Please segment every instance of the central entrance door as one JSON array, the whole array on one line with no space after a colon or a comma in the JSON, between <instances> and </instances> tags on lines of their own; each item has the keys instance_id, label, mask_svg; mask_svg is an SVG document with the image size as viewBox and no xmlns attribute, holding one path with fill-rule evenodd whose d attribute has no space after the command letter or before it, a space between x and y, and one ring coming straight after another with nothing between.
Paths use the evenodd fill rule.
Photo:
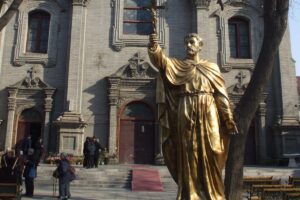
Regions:
<instances>
[{"instance_id":1,"label":"central entrance door","mask_svg":"<svg viewBox=\"0 0 300 200\"><path fill-rule=\"evenodd\" d=\"M42 127L42 118L39 112L34 109L25 109L21 114L18 121L17 135L16 142L17 149L20 149L22 144L23 139L30 135L31 136L32 144L32 148L35 149L35 143L36 145L38 139L41 137Z\"/></svg>"},{"instance_id":2,"label":"central entrance door","mask_svg":"<svg viewBox=\"0 0 300 200\"><path fill-rule=\"evenodd\" d=\"M148 105L142 102L134 102L127 105L124 110L121 116L120 125L119 150L119 162L129 164L154 164L154 139L155 128L154 119L154 115L151 109Z\"/></svg>"}]
</instances>

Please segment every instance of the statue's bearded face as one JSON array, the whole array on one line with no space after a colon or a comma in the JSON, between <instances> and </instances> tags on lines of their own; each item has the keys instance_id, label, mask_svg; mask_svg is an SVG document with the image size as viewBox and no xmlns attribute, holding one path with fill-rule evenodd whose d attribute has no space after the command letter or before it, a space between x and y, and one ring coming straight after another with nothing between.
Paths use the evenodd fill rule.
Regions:
<instances>
[{"instance_id":1,"label":"statue's bearded face","mask_svg":"<svg viewBox=\"0 0 300 200\"><path fill-rule=\"evenodd\" d=\"M198 54L201 50L202 46L202 43L195 37L190 37L185 39L186 51L189 56L193 56Z\"/></svg>"}]
</instances>

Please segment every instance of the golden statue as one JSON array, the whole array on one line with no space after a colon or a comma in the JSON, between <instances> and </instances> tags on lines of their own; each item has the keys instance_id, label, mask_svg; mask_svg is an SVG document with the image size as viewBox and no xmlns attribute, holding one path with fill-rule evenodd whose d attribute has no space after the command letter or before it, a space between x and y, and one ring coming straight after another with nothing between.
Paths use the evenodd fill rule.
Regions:
<instances>
[{"instance_id":1,"label":"golden statue","mask_svg":"<svg viewBox=\"0 0 300 200\"><path fill-rule=\"evenodd\" d=\"M178 189L177 200L224 200L224 186L222 178L222 169L224 168L227 157L229 139L229 135L237 133L237 131L223 79L217 65L199 58L199 53L203 44L202 39L196 34L192 33L185 37L185 42L187 55L186 59L182 60L167 57L158 44L156 34L151 34L148 52L152 64L159 69L163 81L165 102L164 108L161 112L160 120L163 131L163 153L165 162L172 176L178 185Z\"/></svg>"},{"instance_id":2,"label":"golden statue","mask_svg":"<svg viewBox=\"0 0 300 200\"><path fill-rule=\"evenodd\" d=\"M154 33L150 35L150 41L148 52L152 64L159 69L163 84L164 108L160 112L160 121L163 132L163 143L162 147L165 162L173 178L176 182L178 186L177 200L225 200L224 189L224 184L222 178L222 170L226 163L230 135L238 132L233 117L228 96L222 76L217 65L206 60L200 59L199 53L203 45L202 39L195 33L188 34L185 38L186 51L187 55L185 59L181 60L167 57L163 52L157 41L156 29L154 29ZM154 24L156 21L156 9L153 5L151 9Z\"/></svg>"}]
</instances>

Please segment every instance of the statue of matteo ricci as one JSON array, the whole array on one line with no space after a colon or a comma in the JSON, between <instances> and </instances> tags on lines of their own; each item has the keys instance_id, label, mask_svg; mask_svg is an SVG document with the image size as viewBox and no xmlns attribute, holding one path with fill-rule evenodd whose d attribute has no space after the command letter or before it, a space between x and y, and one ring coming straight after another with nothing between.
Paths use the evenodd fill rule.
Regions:
<instances>
[{"instance_id":1,"label":"statue of matteo ricci","mask_svg":"<svg viewBox=\"0 0 300 200\"><path fill-rule=\"evenodd\" d=\"M167 57L159 46L156 31L150 37L148 52L151 61L154 66L159 69L163 84L164 107L161 111L160 121L163 132L163 144L162 148L165 162L173 178L176 182L178 186L177 200L225 200L224 189L224 184L222 178L222 173L227 157L230 136L238 133L231 109L230 103L223 79L217 65L200 58L199 54L203 45L203 41L197 34L193 33L187 35L184 40L186 48L186 58L182 60Z\"/></svg>"}]
</instances>

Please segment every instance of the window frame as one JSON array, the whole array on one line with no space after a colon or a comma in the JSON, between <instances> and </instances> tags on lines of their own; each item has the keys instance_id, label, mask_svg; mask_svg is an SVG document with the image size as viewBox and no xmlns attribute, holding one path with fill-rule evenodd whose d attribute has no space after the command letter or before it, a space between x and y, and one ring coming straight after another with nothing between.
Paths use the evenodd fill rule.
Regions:
<instances>
[{"instance_id":1,"label":"window frame","mask_svg":"<svg viewBox=\"0 0 300 200\"><path fill-rule=\"evenodd\" d=\"M216 32L219 45L218 55L220 63L219 64L220 70L223 72L229 72L233 69L244 69L253 70L256 62L258 58L262 43L263 33L263 18L259 17L263 14L263 9L254 7L246 3L237 4L230 4L224 7L224 12L220 8L213 13L216 17L217 32ZM231 58L230 55L229 30L228 25L228 20L234 17L241 17L249 21L250 38L250 50L251 58L247 59Z\"/></svg>"},{"instance_id":2,"label":"window frame","mask_svg":"<svg viewBox=\"0 0 300 200\"><path fill-rule=\"evenodd\" d=\"M49 41L50 23L51 19L51 14L43 10L33 10L27 15L29 15L28 20L28 29L27 36L26 49L26 53L47 53L48 49ZM38 23L37 33L35 35L35 41L36 43L34 49L32 50L29 45L30 41L29 38L30 28L30 24L32 19L37 19ZM43 24L45 21L43 20L48 20L49 26L48 24L47 32L48 30L47 41L47 46L44 52L43 50L42 50L40 45L41 45L42 38L41 37L43 30ZM40 13L45 14L42 16L32 16L30 15L42 14Z\"/></svg>"},{"instance_id":3,"label":"window frame","mask_svg":"<svg viewBox=\"0 0 300 200\"><path fill-rule=\"evenodd\" d=\"M124 0L111 0L111 7L114 8L114 22L112 26L113 31L112 32L112 48L116 51L120 51L124 48L127 47L147 47L147 46L149 42L149 36L147 35L125 34L124 34L123 30L123 26L124 4ZM165 39L164 10L159 10L158 13L157 31L158 35L158 42L163 48L165 45ZM157 0L157 4L159 5L163 5L164 4L166 0Z\"/></svg>"},{"instance_id":4,"label":"window frame","mask_svg":"<svg viewBox=\"0 0 300 200\"><path fill-rule=\"evenodd\" d=\"M238 17L234 16L228 20L228 26L229 36L230 34L230 25L234 25L235 27L235 31L236 53L236 57L233 57L231 53L231 48L230 51L230 57L234 59L250 59L252 58L251 45L251 32L249 20L246 19L242 17ZM248 41L247 49L249 53L248 53L247 57L242 57L241 54L241 47L240 30L240 26L242 23L246 24L247 27L248 39L247 43ZM231 45L230 42L230 38L229 40L229 49Z\"/></svg>"},{"instance_id":5,"label":"window frame","mask_svg":"<svg viewBox=\"0 0 300 200\"><path fill-rule=\"evenodd\" d=\"M123 34L126 35L149 35L147 34L132 34L128 33L128 34L124 32L124 27L125 23L130 24L152 24L151 21L135 20L124 20L124 17L123 20ZM134 10L136 11L141 10L145 10L141 7L126 7L124 4L123 13L123 18L124 16L124 12L127 10ZM151 1L150 2L151 4Z\"/></svg>"},{"instance_id":6,"label":"window frame","mask_svg":"<svg viewBox=\"0 0 300 200\"><path fill-rule=\"evenodd\" d=\"M22 4L19 8L19 12L17 16L17 22L15 26L17 31L17 35L15 44L14 53L13 64L16 66L22 66L26 64L40 64L46 67L52 67L56 66L57 58L58 45L59 23L60 12L64 10L56 1L42 1L36 0L38 1L30 1L26 4ZM37 10L41 10L50 14L50 20L49 29L48 42L47 53L41 53L27 52L27 41L28 33L29 13L36 11Z\"/></svg>"}]
</instances>

